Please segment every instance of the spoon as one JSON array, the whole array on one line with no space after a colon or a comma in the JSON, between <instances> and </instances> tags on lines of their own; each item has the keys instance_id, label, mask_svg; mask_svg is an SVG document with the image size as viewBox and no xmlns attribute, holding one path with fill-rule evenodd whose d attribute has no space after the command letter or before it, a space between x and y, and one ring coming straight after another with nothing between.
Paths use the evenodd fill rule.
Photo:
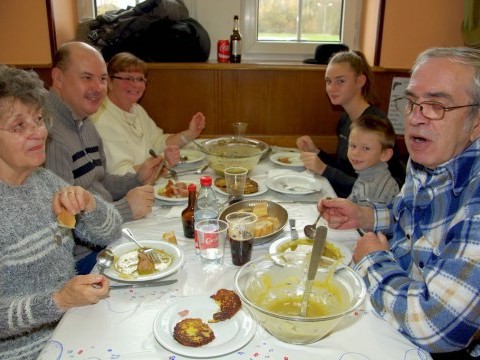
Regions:
<instances>
[{"instance_id":1,"label":"spoon","mask_svg":"<svg viewBox=\"0 0 480 360\"><path fill-rule=\"evenodd\" d=\"M170 172L171 173L165 176L165 178L173 177L171 174L174 171L176 175L191 174L200 174L208 168L208 164L206 164L200 168L194 170L190 170L178 171L171 169L169 169Z\"/></svg>"},{"instance_id":2,"label":"spoon","mask_svg":"<svg viewBox=\"0 0 480 360\"><path fill-rule=\"evenodd\" d=\"M303 294L301 306L300 311L300 316L306 317L308 308L308 300L310 296L312 286L312 282L315 278L317 272L319 261L322 256L326 241L327 231L327 226L320 226L316 231L308 269L307 278L305 282L305 289Z\"/></svg>"},{"instance_id":3,"label":"spoon","mask_svg":"<svg viewBox=\"0 0 480 360\"><path fill-rule=\"evenodd\" d=\"M321 215L320 213L314 223L310 225L306 225L304 228L304 232L307 237L313 239L315 238L316 228L316 226L321 217Z\"/></svg>"},{"instance_id":4,"label":"spoon","mask_svg":"<svg viewBox=\"0 0 480 360\"><path fill-rule=\"evenodd\" d=\"M109 249L102 249L97 255L96 262L97 260L97 266L100 268L99 273L102 274L106 268L110 268L113 263L114 259L114 256L113 252Z\"/></svg>"}]
</instances>

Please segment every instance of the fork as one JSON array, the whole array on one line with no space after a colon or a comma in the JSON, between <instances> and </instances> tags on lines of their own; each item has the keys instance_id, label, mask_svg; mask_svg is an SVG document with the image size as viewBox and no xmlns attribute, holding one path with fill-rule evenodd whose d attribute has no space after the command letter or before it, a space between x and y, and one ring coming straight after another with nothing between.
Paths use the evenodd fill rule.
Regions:
<instances>
[{"instance_id":1,"label":"fork","mask_svg":"<svg viewBox=\"0 0 480 360\"><path fill-rule=\"evenodd\" d=\"M162 260L159 254L157 253L156 253L155 249L142 246L134 236L130 229L128 228L124 228L123 227L122 232L124 234L132 241L138 246L142 253L144 253L149 259L155 263L160 263Z\"/></svg>"}]
</instances>

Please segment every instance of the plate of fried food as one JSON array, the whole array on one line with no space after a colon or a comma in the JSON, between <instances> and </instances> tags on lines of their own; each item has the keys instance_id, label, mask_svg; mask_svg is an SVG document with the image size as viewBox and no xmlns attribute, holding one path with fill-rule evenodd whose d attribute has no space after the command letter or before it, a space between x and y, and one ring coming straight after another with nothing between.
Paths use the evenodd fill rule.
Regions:
<instances>
[{"instance_id":1,"label":"plate of fried food","mask_svg":"<svg viewBox=\"0 0 480 360\"><path fill-rule=\"evenodd\" d=\"M244 190L244 197L251 197L255 196L260 195L268 191L268 187L265 185L264 181L260 181L260 178L252 177L253 178L247 177ZM226 183L224 177L217 177L214 182L213 187L217 192L223 195L228 196Z\"/></svg>"},{"instance_id":2,"label":"plate of fried food","mask_svg":"<svg viewBox=\"0 0 480 360\"><path fill-rule=\"evenodd\" d=\"M226 216L233 212L252 212L257 216L257 220L254 226L254 244L261 244L270 240L282 231L288 219L288 214L285 208L279 204L269 200L247 199L233 204L224 209L219 215L219 219L226 221Z\"/></svg>"},{"instance_id":3,"label":"plate of fried food","mask_svg":"<svg viewBox=\"0 0 480 360\"><path fill-rule=\"evenodd\" d=\"M274 163L281 166L288 167L296 167L294 168L304 167L303 161L300 158L300 152L290 151L288 152L280 152L274 153L270 155L270 160Z\"/></svg>"},{"instance_id":4,"label":"plate of fried food","mask_svg":"<svg viewBox=\"0 0 480 360\"><path fill-rule=\"evenodd\" d=\"M182 202L188 200L188 186L191 182L196 185L198 192L200 186L199 176L185 176L178 180L160 178L154 187L155 197L160 200L163 200L169 202Z\"/></svg>"},{"instance_id":5,"label":"plate of fried food","mask_svg":"<svg viewBox=\"0 0 480 360\"><path fill-rule=\"evenodd\" d=\"M184 254L177 246L165 241L149 240L141 240L140 243L143 247L152 248L158 255L154 262L140 250L137 245L131 242L123 243L111 249L114 255L114 261L112 266L104 270L104 274L111 279L121 281L136 281L140 282L158 279L168 276L180 269L184 261Z\"/></svg>"},{"instance_id":6,"label":"plate of fried food","mask_svg":"<svg viewBox=\"0 0 480 360\"><path fill-rule=\"evenodd\" d=\"M285 236L273 242L269 248L269 252L275 262L281 265L288 261L288 255L296 253L311 253L313 245L313 239L304 237L292 240L290 236ZM342 264L349 265L352 259L352 252L345 246L337 242L333 242L327 239L322 256L341 262Z\"/></svg>"},{"instance_id":7,"label":"plate of fried food","mask_svg":"<svg viewBox=\"0 0 480 360\"><path fill-rule=\"evenodd\" d=\"M221 289L212 295L200 295L175 298L173 302L169 304L159 312L154 321L153 330L156 340L166 349L179 355L196 358L211 358L231 353L245 346L253 337L256 331L256 323L247 309L243 308L240 298L233 290Z\"/></svg>"}]
</instances>

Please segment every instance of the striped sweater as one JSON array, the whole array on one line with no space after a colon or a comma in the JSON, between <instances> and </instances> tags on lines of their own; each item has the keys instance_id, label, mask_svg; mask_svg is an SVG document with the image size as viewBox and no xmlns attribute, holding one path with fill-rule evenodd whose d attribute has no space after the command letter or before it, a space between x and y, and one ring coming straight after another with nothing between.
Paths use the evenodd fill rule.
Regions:
<instances>
[{"instance_id":1,"label":"striped sweater","mask_svg":"<svg viewBox=\"0 0 480 360\"><path fill-rule=\"evenodd\" d=\"M64 313L54 305L52 294L63 286L75 273L73 254L74 241L71 230L58 227L52 208L53 193L60 188L67 185L63 180L44 168L37 169L21 186L10 186L0 181L1 216L0 222L0 360L19 360L35 359L49 338L56 324ZM95 211L77 217L76 236L88 242L103 246L120 237L121 217L113 206L97 197Z\"/></svg>"}]
</instances>

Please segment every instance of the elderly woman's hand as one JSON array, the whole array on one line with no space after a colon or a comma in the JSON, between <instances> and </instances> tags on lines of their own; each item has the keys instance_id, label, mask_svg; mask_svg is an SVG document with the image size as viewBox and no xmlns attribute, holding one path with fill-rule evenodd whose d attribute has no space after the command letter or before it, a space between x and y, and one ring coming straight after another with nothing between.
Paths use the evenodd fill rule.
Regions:
<instances>
[{"instance_id":1,"label":"elderly woman's hand","mask_svg":"<svg viewBox=\"0 0 480 360\"><path fill-rule=\"evenodd\" d=\"M53 299L58 308L63 310L67 310L73 307L94 304L104 298L108 297L109 291L109 281L105 276L96 274L89 274L87 275L79 275L72 278L60 289L53 294Z\"/></svg>"},{"instance_id":2,"label":"elderly woman's hand","mask_svg":"<svg viewBox=\"0 0 480 360\"><path fill-rule=\"evenodd\" d=\"M54 194L52 205L53 211L56 216L65 210L69 213L74 215L83 212L89 212L95 209L96 205L96 201L94 196L90 192L79 186L68 186L62 188Z\"/></svg>"}]
</instances>

